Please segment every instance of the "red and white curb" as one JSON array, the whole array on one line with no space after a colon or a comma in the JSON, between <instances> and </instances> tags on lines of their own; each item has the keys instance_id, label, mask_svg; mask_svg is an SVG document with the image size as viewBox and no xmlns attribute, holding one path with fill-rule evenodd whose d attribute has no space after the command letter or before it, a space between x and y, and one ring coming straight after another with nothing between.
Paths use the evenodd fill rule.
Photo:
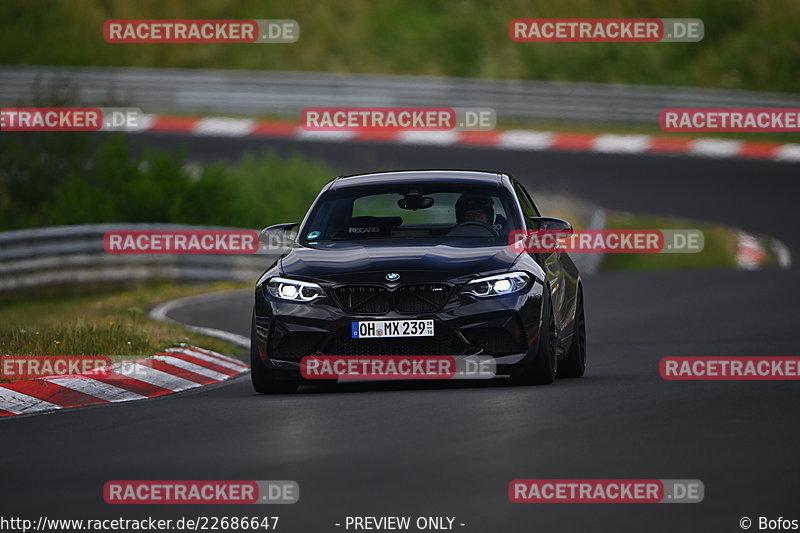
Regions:
<instances>
[{"instance_id":1,"label":"red and white curb","mask_svg":"<svg viewBox=\"0 0 800 533\"><path fill-rule=\"evenodd\" d=\"M117 363L110 366L74 375L55 376L0 384L0 417L44 412L69 408L141 400L166 395L220 382L249 371L249 367L237 359L208 350L189 346L182 346L169 349L152 357Z\"/></svg>"},{"instance_id":2,"label":"red and white curb","mask_svg":"<svg viewBox=\"0 0 800 533\"><path fill-rule=\"evenodd\" d=\"M717 158L743 158L790 162L800 162L800 143L753 142L728 139L700 138L627 134L559 132L523 130L463 131L385 131L363 132L339 131L307 131L297 123L283 121L214 117L181 117L158 115L144 115L137 132L162 132L206 136L287 138L302 141L327 141L331 142L366 141L414 145L491 147L501 149L527 151L562 150L625 154L679 154Z\"/></svg>"},{"instance_id":3,"label":"red and white curb","mask_svg":"<svg viewBox=\"0 0 800 533\"><path fill-rule=\"evenodd\" d=\"M759 268L767 259L767 255L766 251L757 238L742 231L736 233L737 243L737 249L735 259L738 267L747 270L754 270Z\"/></svg>"},{"instance_id":4,"label":"red and white curb","mask_svg":"<svg viewBox=\"0 0 800 533\"><path fill-rule=\"evenodd\" d=\"M768 260L768 256L767 251L762 243L758 238L743 231L736 232L737 245L735 260L738 268L745 270L757 270L763 267ZM787 269L791 267L791 255L789 249L781 242L773 238L771 244L778 266L783 269Z\"/></svg>"}]
</instances>

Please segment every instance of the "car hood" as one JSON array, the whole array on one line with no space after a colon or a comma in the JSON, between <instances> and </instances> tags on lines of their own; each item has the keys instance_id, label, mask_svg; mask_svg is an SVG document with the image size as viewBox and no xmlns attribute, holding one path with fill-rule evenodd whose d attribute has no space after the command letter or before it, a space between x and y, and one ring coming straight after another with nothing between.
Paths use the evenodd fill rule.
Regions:
<instances>
[{"instance_id":1,"label":"car hood","mask_svg":"<svg viewBox=\"0 0 800 533\"><path fill-rule=\"evenodd\" d=\"M313 248L297 245L282 258L281 269L285 276L296 276L337 283L346 282L385 283L387 273L401 274L397 282L430 281L443 281L505 271L512 265L519 254L511 250L507 245L477 246L450 242L430 245L408 244L377 245L371 244L366 246L356 243L320 243L320 247Z\"/></svg>"}]
</instances>

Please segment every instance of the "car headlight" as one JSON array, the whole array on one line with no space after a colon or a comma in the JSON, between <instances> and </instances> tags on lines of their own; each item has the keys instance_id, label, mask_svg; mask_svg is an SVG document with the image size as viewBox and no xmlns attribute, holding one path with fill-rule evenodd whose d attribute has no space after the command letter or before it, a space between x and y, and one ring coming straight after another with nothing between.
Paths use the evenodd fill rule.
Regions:
<instances>
[{"instance_id":1,"label":"car headlight","mask_svg":"<svg viewBox=\"0 0 800 533\"><path fill-rule=\"evenodd\" d=\"M520 290L526 287L530 280L530 276L523 272L510 272L508 273L480 278L468 282L463 289L461 293L481 297L486 297L503 295L512 293Z\"/></svg>"},{"instance_id":2,"label":"car headlight","mask_svg":"<svg viewBox=\"0 0 800 533\"><path fill-rule=\"evenodd\" d=\"M298 302L309 302L325 296L324 290L317 283L308 282L277 277L273 277L266 283L266 288L270 295L279 299Z\"/></svg>"}]
</instances>

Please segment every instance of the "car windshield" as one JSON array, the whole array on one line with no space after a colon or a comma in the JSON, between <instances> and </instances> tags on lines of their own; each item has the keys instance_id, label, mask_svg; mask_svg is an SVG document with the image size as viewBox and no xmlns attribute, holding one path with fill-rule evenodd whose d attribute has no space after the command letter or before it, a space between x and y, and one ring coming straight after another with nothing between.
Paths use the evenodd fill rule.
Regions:
<instances>
[{"instance_id":1,"label":"car windshield","mask_svg":"<svg viewBox=\"0 0 800 533\"><path fill-rule=\"evenodd\" d=\"M309 245L326 242L345 241L370 241L390 239L447 241L452 240L468 240L475 245L505 243L511 230L519 229L517 216L511 194L503 187L469 186L462 184L435 184L411 183L334 189L323 194L311 212L299 235L301 243Z\"/></svg>"}]
</instances>

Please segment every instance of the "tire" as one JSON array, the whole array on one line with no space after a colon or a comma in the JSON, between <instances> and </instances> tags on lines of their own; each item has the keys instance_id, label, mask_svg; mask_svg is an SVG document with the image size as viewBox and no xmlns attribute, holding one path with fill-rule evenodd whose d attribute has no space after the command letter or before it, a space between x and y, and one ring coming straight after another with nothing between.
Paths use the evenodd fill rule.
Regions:
<instances>
[{"instance_id":1,"label":"tire","mask_svg":"<svg viewBox=\"0 0 800 533\"><path fill-rule=\"evenodd\" d=\"M254 390L259 393L264 394L287 394L296 392L299 384L295 381L281 380L277 379L273 372L268 370L261 359L258 348L255 332L255 313L254 312L251 327L250 364L251 370L251 379Z\"/></svg>"},{"instance_id":2,"label":"tire","mask_svg":"<svg viewBox=\"0 0 800 533\"><path fill-rule=\"evenodd\" d=\"M579 287L577 297L573 338L567 356L559 363L558 370L558 378L575 378L583 376L585 372L587 358L586 343L585 320L582 289Z\"/></svg>"},{"instance_id":3,"label":"tire","mask_svg":"<svg viewBox=\"0 0 800 533\"><path fill-rule=\"evenodd\" d=\"M537 350L535 356L531 362L525 366L521 374L515 375L511 378L514 383L522 385L546 385L554 382L557 370L555 322L549 295L549 290L545 289L543 299L542 323L540 329Z\"/></svg>"}]
</instances>

